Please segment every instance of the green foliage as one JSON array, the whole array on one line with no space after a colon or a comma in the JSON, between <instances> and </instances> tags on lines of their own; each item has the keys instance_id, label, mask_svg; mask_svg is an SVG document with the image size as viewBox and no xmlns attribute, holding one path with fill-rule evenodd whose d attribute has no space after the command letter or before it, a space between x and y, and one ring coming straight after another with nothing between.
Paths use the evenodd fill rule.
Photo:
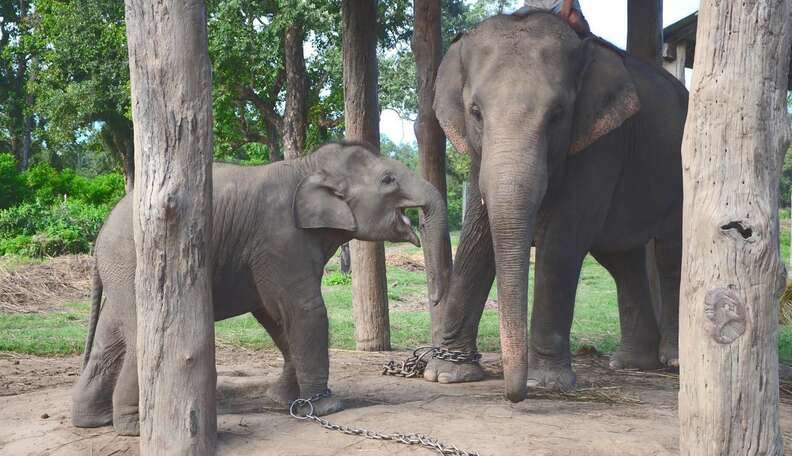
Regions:
<instances>
[{"instance_id":1,"label":"green foliage","mask_svg":"<svg viewBox=\"0 0 792 456\"><path fill-rule=\"evenodd\" d=\"M351 279L351 274L345 274L338 271L333 271L325 273L322 280L323 285L327 286L340 285L351 285L352 277Z\"/></svg>"},{"instance_id":2,"label":"green foliage","mask_svg":"<svg viewBox=\"0 0 792 456\"><path fill-rule=\"evenodd\" d=\"M111 173L91 179L78 175L71 169L58 171L48 164L40 163L21 173L8 171L8 163L14 164L4 155L0 155L0 188L10 187L13 191L7 195L2 192L3 202L13 202L0 207L0 255L12 254L28 256L45 256L88 252L108 212L124 194L124 178L118 173Z\"/></svg>"},{"instance_id":3,"label":"green foliage","mask_svg":"<svg viewBox=\"0 0 792 456\"><path fill-rule=\"evenodd\" d=\"M25 189L17 169L17 164L15 158L10 154L4 153L0 155L0 210L14 205L21 201L25 196Z\"/></svg>"},{"instance_id":4,"label":"green foliage","mask_svg":"<svg viewBox=\"0 0 792 456\"><path fill-rule=\"evenodd\" d=\"M80 169L92 175L118 167L118 151L105 138L131 135L131 112L128 58L124 20L124 6L122 2L99 0L68 2L57 0L34 0L37 22L30 37L35 43L37 60L40 64L35 77L29 83L35 97L34 112L47 120L36 134L45 140L51 152L47 156L52 163L75 168L95 165L97 169ZM96 161L97 154L106 156ZM87 154L92 160L84 160Z\"/></svg>"},{"instance_id":5,"label":"green foliage","mask_svg":"<svg viewBox=\"0 0 792 456\"><path fill-rule=\"evenodd\" d=\"M102 224L110 209L109 205L92 205L79 200L68 200L47 205L40 201L25 203L0 211L0 255L12 254L33 257L83 253L89 252Z\"/></svg>"}]
</instances>

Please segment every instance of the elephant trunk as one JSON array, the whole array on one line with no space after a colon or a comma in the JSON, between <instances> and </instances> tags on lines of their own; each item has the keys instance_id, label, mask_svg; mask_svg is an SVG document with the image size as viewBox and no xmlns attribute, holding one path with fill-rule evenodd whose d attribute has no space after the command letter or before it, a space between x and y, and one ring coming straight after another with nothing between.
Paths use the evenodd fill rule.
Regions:
<instances>
[{"instance_id":1,"label":"elephant trunk","mask_svg":"<svg viewBox=\"0 0 792 456\"><path fill-rule=\"evenodd\" d=\"M526 394L528 349L527 328L527 310L530 251L538 210L547 187L547 172L543 153L534 145L526 145L524 141L510 141L501 139L489 148L484 145L481 173L479 183L487 210L491 229L496 265L501 345L506 397L513 402L523 401Z\"/></svg>"},{"instance_id":2,"label":"elephant trunk","mask_svg":"<svg viewBox=\"0 0 792 456\"><path fill-rule=\"evenodd\" d=\"M448 228L448 220L445 200L437 189L427 181L422 181L423 204L420 205L423 213L420 226L427 280L429 305L435 306L441 299L448 288L450 279L452 264L451 246Z\"/></svg>"}]
</instances>

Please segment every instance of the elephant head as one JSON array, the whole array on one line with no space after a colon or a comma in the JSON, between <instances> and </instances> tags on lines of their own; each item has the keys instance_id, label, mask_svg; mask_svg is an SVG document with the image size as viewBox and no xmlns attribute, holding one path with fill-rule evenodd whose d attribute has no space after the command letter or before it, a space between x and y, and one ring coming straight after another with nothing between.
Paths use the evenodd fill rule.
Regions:
<instances>
[{"instance_id":1,"label":"elephant head","mask_svg":"<svg viewBox=\"0 0 792 456\"><path fill-rule=\"evenodd\" d=\"M436 81L435 108L439 122L458 151L471 154L480 163L479 186L488 215L495 253L497 282L499 297L501 340L506 396L513 401L523 400L526 392L527 344L527 302L529 255L538 212L552 177L562 173L564 164L638 111L639 103L636 88L624 64L622 55L591 39L580 39L567 24L552 14L538 13L491 17L452 44L442 61Z\"/></svg>"},{"instance_id":2,"label":"elephant head","mask_svg":"<svg viewBox=\"0 0 792 456\"><path fill-rule=\"evenodd\" d=\"M297 226L304 229L332 229L345 231L354 239L373 241L410 242L418 246L422 245L411 225L411 221L405 214L405 208L420 207L423 212L421 227L430 301L436 304L447 289L451 267L451 252L444 199L437 189L428 182L418 177L405 166L397 161L376 155L368 145L356 143L334 143L323 146L310 156L311 170L298 185L294 199L294 210Z\"/></svg>"}]
</instances>

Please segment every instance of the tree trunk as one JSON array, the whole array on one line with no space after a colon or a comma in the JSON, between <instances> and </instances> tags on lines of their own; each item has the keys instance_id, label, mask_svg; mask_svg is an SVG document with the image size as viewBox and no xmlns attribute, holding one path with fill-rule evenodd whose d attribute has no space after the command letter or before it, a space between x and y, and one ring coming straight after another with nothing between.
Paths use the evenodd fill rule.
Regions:
<instances>
[{"instance_id":1,"label":"tree trunk","mask_svg":"<svg viewBox=\"0 0 792 456\"><path fill-rule=\"evenodd\" d=\"M339 258L340 266L340 271L344 274L350 274L352 269L351 268L351 259L350 248L349 243L344 243L340 248L340 260Z\"/></svg>"},{"instance_id":2,"label":"tree trunk","mask_svg":"<svg viewBox=\"0 0 792 456\"><path fill-rule=\"evenodd\" d=\"M628 0L628 29L627 50L631 54L657 66L662 66L662 47L663 43L662 22L662 0ZM658 322L662 321L661 316L662 298L659 272L656 259L655 240L651 239L646 247L646 263L653 308Z\"/></svg>"},{"instance_id":3,"label":"tree trunk","mask_svg":"<svg viewBox=\"0 0 792 456\"><path fill-rule=\"evenodd\" d=\"M120 159L125 180L125 188L126 192L132 191L134 187L135 173L135 152L133 130L133 124L125 117L116 113L112 113L102 118L105 124L100 132L101 137L105 147Z\"/></svg>"},{"instance_id":4,"label":"tree trunk","mask_svg":"<svg viewBox=\"0 0 792 456\"><path fill-rule=\"evenodd\" d=\"M435 83L438 68L443 55L441 29L441 0L414 0L414 31L411 42L411 47L415 57L418 89L418 117L414 125L419 152L421 176L435 186L447 203L446 166L446 158L445 153L446 139L437 119L433 107ZM432 330L432 340L434 345L439 345L440 317L441 313L438 305L429 305Z\"/></svg>"},{"instance_id":5,"label":"tree trunk","mask_svg":"<svg viewBox=\"0 0 792 456\"><path fill-rule=\"evenodd\" d=\"M283 151L284 159L298 158L304 151L308 123L307 108L307 76L303 48L303 30L301 25L293 25L285 29L283 42L285 59L286 81L286 96L283 123Z\"/></svg>"},{"instance_id":6,"label":"tree trunk","mask_svg":"<svg viewBox=\"0 0 792 456\"><path fill-rule=\"evenodd\" d=\"M790 134L786 103L787 80L792 42L792 6L788 0L749 0L738 2L703 0L698 19L697 45L688 118L683 145L684 194L683 237L685 241L682 271L680 334L681 376L679 400L681 454L698 456L783 455L783 444L778 421L778 301L785 282L779 250L778 196L780 173Z\"/></svg>"},{"instance_id":7,"label":"tree trunk","mask_svg":"<svg viewBox=\"0 0 792 456\"><path fill-rule=\"evenodd\" d=\"M627 49L628 53L658 66L662 66L662 45L663 41L662 8L663 4L662 0L628 0L628 20Z\"/></svg>"},{"instance_id":8,"label":"tree trunk","mask_svg":"<svg viewBox=\"0 0 792 456\"><path fill-rule=\"evenodd\" d=\"M137 330L141 455L214 454L216 443L215 361L211 277L212 261L208 244L211 238L212 89L211 68L208 53L205 4L199 0L126 0L126 18L130 66L136 161L139 165L136 170L134 229L137 258L136 280Z\"/></svg>"},{"instance_id":9,"label":"tree trunk","mask_svg":"<svg viewBox=\"0 0 792 456\"><path fill-rule=\"evenodd\" d=\"M345 129L347 139L370 142L378 151L379 139L378 73L376 50L377 0L342 0L343 28L343 68L345 99ZM382 242L351 241L353 304L356 326L356 344L358 350L369 351L390 350L390 336L384 247Z\"/></svg>"}]
</instances>

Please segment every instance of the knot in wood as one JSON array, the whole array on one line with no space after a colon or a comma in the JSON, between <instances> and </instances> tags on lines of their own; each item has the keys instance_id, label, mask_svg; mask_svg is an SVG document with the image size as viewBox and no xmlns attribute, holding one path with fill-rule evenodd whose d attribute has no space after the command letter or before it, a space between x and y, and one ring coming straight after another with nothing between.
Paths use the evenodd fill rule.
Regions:
<instances>
[{"instance_id":1,"label":"knot in wood","mask_svg":"<svg viewBox=\"0 0 792 456\"><path fill-rule=\"evenodd\" d=\"M722 287L710 290L705 297L705 312L708 324L707 329L709 334L717 343L724 344L729 344L733 342L745 332L746 327L745 310L745 306L741 301L733 285L726 287Z\"/></svg>"}]
</instances>

